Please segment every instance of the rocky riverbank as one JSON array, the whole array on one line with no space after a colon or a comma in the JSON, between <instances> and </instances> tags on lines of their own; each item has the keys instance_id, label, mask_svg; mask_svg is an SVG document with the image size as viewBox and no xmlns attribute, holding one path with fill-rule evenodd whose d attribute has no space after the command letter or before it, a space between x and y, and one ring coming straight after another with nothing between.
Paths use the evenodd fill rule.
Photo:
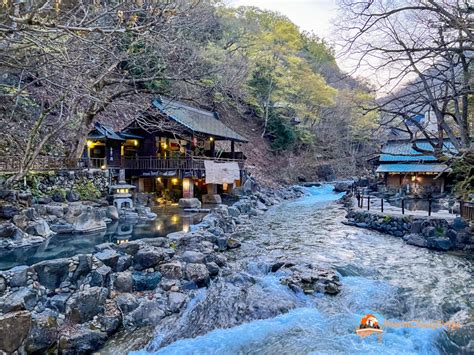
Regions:
<instances>
[{"instance_id":1,"label":"rocky riverbank","mask_svg":"<svg viewBox=\"0 0 474 355\"><path fill-rule=\"evenodd\" d=\"M69 258L45 261L29 266L20 266L0 273L0 351L33 353L54 350L60 353L88 353L101 347L109 337L120 329L134 329L146 326L153 326L181 312L200 289L219 282L220 274L233 274L227 265L226 252L240 246L243 239L244 227L252 217L263 213L268 207L284 200L299 197L304 193L298 187L282 190L262 189L251 196L244 196L232 206L221 205L208 215L194 231L189 233L179 232L170 234L165 238L146 239L118 245L112 244L97 245L95 253L79 255ZM321 292L332 294L339 292L340 285L337 277L333 271L319 269L310 265L298 265L294 263L281 263L269 266L269 271L282 269L288 270L280 281L296 292L314 293Z\"/></svg>"},{"instance_id":2,"label":"rocky riverbank","mask_svg":"<svg viewBox=\"0 0 474 355\"><path fill-rule=\"evenodd\" d=\"M403 238L408 244L441 251L456 250L474 251L474 234L472 229L466 221L459 217L449 221L445 219L432 217L398 216L376 212L366 211L357 211L352 208L352 203L351 196L346 196L341 201L348 209L346 224L374 230L397 237Z\"/></svg>"}]
</instances>

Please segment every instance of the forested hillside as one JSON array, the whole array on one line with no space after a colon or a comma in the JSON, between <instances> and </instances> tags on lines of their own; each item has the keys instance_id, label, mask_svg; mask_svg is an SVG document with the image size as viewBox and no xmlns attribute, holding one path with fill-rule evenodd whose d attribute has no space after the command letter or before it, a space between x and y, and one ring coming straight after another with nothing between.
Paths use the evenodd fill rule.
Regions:
<instances>
[{"instance_id":1,"label":"forested hillside","mask_svg":"<svg viewBox=\"0 0 474 355\"><path fill-rule=\"evenodd\" d=\"M280 14L251 7L230 8L218 2L208 0L199 2L185 1L167 2L153 1L116 2L78 1L4 1L0 17L0 63L3 75L0 82L0 130L4 138L0 145L0 155L20 155L24 174L39 154L67 155L72 160L81 154L86 135L94 122L103 121L119 127L131 117L147 109L152 97L163 95L186 101L219 112L222 120L249 139L251 143L240 147L249 159L249 170L264 181L289 182L299 179L333 178L354 175L362 172L376 142L372 141L371 132L377 125L377 113L363 110L375 99L368 86L342 73L336 64L334 51L328 43L313 34L301 32L297 26Z\"/></svg>"}]
</instances>

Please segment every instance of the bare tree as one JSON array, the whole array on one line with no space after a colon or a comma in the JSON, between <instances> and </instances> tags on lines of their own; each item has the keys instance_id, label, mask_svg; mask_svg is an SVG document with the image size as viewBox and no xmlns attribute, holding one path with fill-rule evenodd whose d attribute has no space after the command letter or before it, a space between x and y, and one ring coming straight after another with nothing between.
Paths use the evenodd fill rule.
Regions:
<instances>
[{"instance_id":1,"label":"bare tree","mask_svg":"<svg viewBox=\"0 0 474 355\"><path fill-rule=\"evenodd\" d=\"M415 142L415 130L430 142L437 156L443 155L443 139L449 138L458 152L462 155L471 148L472 114L469 110L469 98L472 93L471 63L474 46L472 29L471 8L468 1L458 0L399 0L395 1L375 0L340 0L342 14L339 24L343 38L344 54L355 60L355 71L370 73L379 81L379 89L385 89L387 96L378 101L377 107L372 107L385 113L384 124L392 124L400 119L406 130ZM417 114L424 114L428 112L435 121L436 129L432 130L418 122L415 118ZM421 152L425 152L415 144L414 148Z\"/></svg>"},{"instance_id":2,"label":"bare tree","mask_svg":"<svg viewBox=\"0 0 474 355\"><path fill-rule=\"evenodd\" d=\"M70 1L25 1L12 0L4 2L0 17L0 66L5 73L0 85L0 96L10 104L11 113L0 118L7 126L18 111L22 100L29 99L35 108L31 113L32 118L23 126L27 132L22 136L10 131L9 138L23 154L20 170L10 181L17 181L26 174L47 143L62 130L69 131L69 161L73 164L81 156L87 134L97 117L111 111L116 111L115 105L136 105L136 96L142 93L167 93L176 81L186 86L200 84L201 79L211 74L213 69L202 60L202 47L195 44L201 41L206 43L214 25L213 8L207 1L161 1L157 0L117 1L104 2L92 0Z\"/></svg>"}]
</instances>

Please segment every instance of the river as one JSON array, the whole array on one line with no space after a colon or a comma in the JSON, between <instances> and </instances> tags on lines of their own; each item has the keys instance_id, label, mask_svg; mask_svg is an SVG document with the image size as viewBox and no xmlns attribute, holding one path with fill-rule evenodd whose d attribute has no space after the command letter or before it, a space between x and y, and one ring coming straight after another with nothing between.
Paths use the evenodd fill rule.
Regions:
<instances>
[{"instance_id":1,"label":"river","mask_svg":"<svg viewBox=\"0 0 474 355\"><path fill-rule=\"evenodd\" d=\"M122 349L134 350L134 354L355 354L379 353L384 354L417 354L472 353L474 347L473 266L472 257L433 251L408 245L398 238L375 232L344 225L345 211L333 201L340 196L333 193L330 186L308 188L309 195L299 200L285 203L273 208L253 220L248 236L240 249L234 252L230 257L235 267L244 269L254 277L272 301L293 302L287 312L269 318L250 321L240 325L216 329L196 337L186 339L186 332L179 337L185 337L161 348L162 329L158 329L149 345L140 350L122 346ZM260 266L271 260L289 260L336 267L342 281L342 292L336 296L317 296L295 295L285 286L279 284L277 275L267 272ZM375 336L362 338L355 334L355 329L364 315L370 313L376 316L384 331L380 340ZM384 322L389 321L393 324L418 320L418 327L383 327ZM427 328L439 322L454 321L460 329ZM207 295L202 294L189 308L196 307ZM210 321L203 313L201 322Z\"/></svg>"}]
</instances>

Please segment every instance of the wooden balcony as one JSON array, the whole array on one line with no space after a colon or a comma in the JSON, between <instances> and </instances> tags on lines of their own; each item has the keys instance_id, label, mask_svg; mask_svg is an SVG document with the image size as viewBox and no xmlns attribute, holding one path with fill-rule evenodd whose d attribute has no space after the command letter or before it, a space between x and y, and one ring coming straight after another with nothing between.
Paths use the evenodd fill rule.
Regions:
<instances>
[{"instance_id":1,"label":"wooden balcony","mask_svg":"<svg viewBox=\"0 0 474 355\"><path fill-rule=\"evenodd\" d=\"M32 171L64 170L81 169L122 169L142 171L205 171L204 161L208 160L216 162L238 162L240 170L244 170L244 159L215 158L207 157L177 158L179 159L161 159L153 156L132 158L123 158L119 160L107 160L107 158L82 158L72 167L67 165L65 157L57 157L41 156L36 159L32 167ZM17 156L5 156L0 158L0 172L15 172L19 170L21 158Z\"/></svg>"}]
</instances>

